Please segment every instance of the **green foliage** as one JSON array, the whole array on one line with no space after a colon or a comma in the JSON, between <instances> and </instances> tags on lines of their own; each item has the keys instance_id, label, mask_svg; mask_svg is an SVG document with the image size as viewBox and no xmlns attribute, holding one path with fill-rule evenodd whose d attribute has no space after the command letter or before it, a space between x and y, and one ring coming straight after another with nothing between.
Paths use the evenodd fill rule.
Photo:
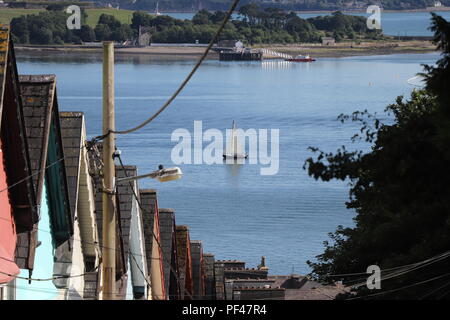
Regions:
<instances>
[{"instance_id":1,"label":"green foliage","mask_svg":"<svg viewBox=\"0 0 450 320\"><path fill-rule=\"evenodd\" d=\"M309 21L299 17L293 12L289 13L277 8L263 8L254 3L242 6L239 11L243 19L229 21L219 39L238 39L250 44L269 43L317 42L321 40L320 29L333 35L333 27L338 27L337 40L348 38L354 39L360 37L373 37L374 32L367 29L364 18L349 16L337 13L328 19ZM193 17L192 21L187 20L183 21L166 16L152 16L143 12L134 12L131 26L137 32L139 25L154 27L152 38L154 42L192 42L198 39L200 43L206 43L210 41L218 24L222 22L226 13L221 11L211 12L202 9ZM315 25L316 21L319 27Z\"/></svg>"},{"instance_id":2,"label":"green foliage","mask_svg":"<svg viewBox=\"0 0 450 320\"><path fill-rule=\"evenodd\" d=\"M136 30L138 30L139 26L148 26L152 25L151 19L152 21L153 17L152 16L144 12L141 11L137 11L133 13L131 23L131 27Z\"/></svg>"},{"instance_id":3,"label":"green foliage","mask_svg":"<svg viewBox=\"0 0 450 320\"><path fill-rule=\"evenodd\" d=\"M351 120L361 123L360 134L354 136L353 141L363 140L371 145L370 152L348 151L343 147L335 153L327 153L311 147L318 156L307 159L304 166L312 177L326 181L334 179L348 181L350 185L350 198L346 206L356 212L355 227L351 228L338 227L335 233L330 235L332 242L325 242L325 251L313 262L308 262L312 269L312 275L322 281L342 280L349 285L365 280L363 275L336 278L329 275L365 272L369 265L376 265L386 269L422 261L448 250L450 246L450 192L448 164L450 160L448 129L450 125L450 114L448 110L450 95L448 80L450 66L449 49L450 23L433 14L433 26L438 47L444 50L443 57L435 67L426 67L427 88L413 92L409 100L399 96L394 103L386 108L387 123L383 123L378 117L367 112L356 112L349 116L342 115L338 118L343 121ZM439 281L432 281L410 287L406 290L395 290L448 273L450 265L448 258L421 269L381 282L381 294L376 296L364 286L354 290L359 297L405 299L449 297L449 289L433 291L443 284Z\"/></svg>"},{"instance_id":4,"label":"green foliage","mask_svg":"<svg viewBox=\"0 0 450 320\"><path fill-rule=\"evenodd\" d=\"M67 29L66 25L66 21L69 15L61 11L48 11L46 12L41 12L35 15L27 15L12 19L11 24L13 36L21 43L40 44L59 44L62 42L79 42L80 40L72 31Z\"/></svg>"},{"instance_id":5,"label":"green foliage","mask_svg":"<svg viewBox=\"0 0 450 320\"><path fill-rule=\"evenodd\" d=\"M80 30L68 30L66 24L69 14L55 8L55 10L44 11L37 14L25 15L12 19L11 23L12 29L12 34L16 43L25 44L38 44L42 45L71 43L80 45L82 41L86 42L110 40L120 42L134 38L134 33L132 29L129 25L121 23L118 19L111 15L103 14L99 17L99 22L94 29L85 24L82 25ZM87 15L82 10L82 22L86 20Z\"/></svg>"},{"instance_id":6,"label":"green foliage","mask_svg":"<svg viewBox=\"0 0 450 320\"><path fill-rule=\"evenodd\" d=\"M378 38L381 34L381 30L371 30L367 28L366 22L366 18L361 16L357 16L345 15L338 11L328 16L320 16L309 18L306 20L316 27L317 29L326 31L329 34L335 36L336 41L340 41L346 38L351 39L355 39L358 34L365 35L366 38Z\"/></svg>"},{"instance_id":7,"label":"green foliage","mask_svg":"<svg viewBox=\"0 0 450 320\"><path fill-rule=\"evenodd\" d=\"M99 18L98 24L102 24L106 25L111 29L113 29L120 28L121 24L121 22L112 15L106 14L101 14Z\"/></svg>"},{"instance_id":8,"label":"green foliage","mask_svg":"<svg viewBox=\"0 0 450 320\"><path fill-rule=\"evenodd\" d=\"M79 33L79 38L80 36L81 41L86 42L94 42L96 39L96 35L94 31L91 27L87 25L83 25L82 27L81 25L81 29Z\"/></svg>"},{"instance_id":9,"label":"green foliage","mask_svg":"<svg viewBox=\"0 0 450 320\"><path fill-rule=\"evenodd\" d=\"M103 41L108 40L111 38L111 30L108 25L104 24L98 24L95 28L94 30L96 39L99 41Z\"/></svg>"},{"instance_id":10,"label":"green foliage","mask_svg":"<svg viewBox=\"0 0 450 320\"><path fill-rule=\"evenodd\" d=\"M211 22L210 18L211 14L207 11L205 10L201 10L193 17L192 22L197 25L203 25L210 24Z\"/></svg>"},{"instance_id":11,"label":"green foliage","mask_svg":"<svg viewBox=\"0 0 450 320\"><path fill-rule=\"evenodd\" d=\"M224 20L226 13L222 11L210 12L201 9L191 20L179 20L166 15L156 16L140 11L133 12L130 24L124 23L112 14L101 13L93 30L86 25L87 15L83 9L82 30L65 30L65 21L68 16L64 11L58 10L59 6L54 6L46 12L42 12L37 15L28 15L13 19L13 34L18 43L45 44L53 44L74 43L110 40L120 42L134 39L138 33L139 26L151 27L152 37L153 42L170 43L191 43L197 40L201 43L208 43L214 35L220 23ZM293 12L289 13L278 8L265 8L253 3L241 7L239 11L243 19L232 20L227 23L219 39L238 39L250 44L267 43L277 43L286 44L300 42L318 42L324 32L334 36L339 40L348 38L353 39L360 37L374 37L375 33L367 29L363 18L344 15L338 12L329 17L324 17L305 20L299 17Z\"/></svg>"},{"instance_id":12,"label":"green foliage","mask_svg":"<svg viewBox=\"0 0 450 320\"><path fill-rule=\"evenodd\" d=\"M99 21L97 25L94 30L96 39L100 41L114 41L121 42L132 39L134 35L133 31L130 26L126 24L122 24L119 20L112 15L103 14L99 17Z\"/></svg>"},{"instance_id":13,"label":"green foliage","mask_svg":"<svg viewBox=\"0 0 450 320\"><path fill-rule=\"evenodd\" d=\"M441 104L445 109L441 110L445 113L450 113L450 97L448 94L450 91L450 40L450 24L443 18L431 12L432 15L433 23L430 29L434 32L434 43L437 44L437 48L442 51L442 58L437 61L437 66L425 66L426 73L422 75L426 77L427 89L439 97Z\"/></svg>"}]
</instances>

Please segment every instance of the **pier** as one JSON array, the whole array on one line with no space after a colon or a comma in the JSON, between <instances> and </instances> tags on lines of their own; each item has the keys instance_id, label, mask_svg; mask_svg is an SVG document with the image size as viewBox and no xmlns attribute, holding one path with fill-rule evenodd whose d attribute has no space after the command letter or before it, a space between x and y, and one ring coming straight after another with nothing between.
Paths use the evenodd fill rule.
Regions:
<instances>
[{"instance_id":1,"label":"pier","mask_svg":"<svg viewBox=\"0 0 450 320\"><path fill-rule=\"evenodd\" d=\"M263 56L261 52L260 51L244 50L242 51L220 51L219 54L219 59L222 61L261 61Z\"/></svg>"}]
</instances>

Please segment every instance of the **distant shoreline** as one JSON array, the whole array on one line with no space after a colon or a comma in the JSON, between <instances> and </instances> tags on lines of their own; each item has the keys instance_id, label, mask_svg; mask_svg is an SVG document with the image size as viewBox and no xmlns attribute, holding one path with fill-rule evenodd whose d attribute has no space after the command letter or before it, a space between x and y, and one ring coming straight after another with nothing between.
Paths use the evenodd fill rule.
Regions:
<instances>
[{"instance_id":1,"label":"distant shoreline","mask_svg":"<svg viewBox=\"0 0 450 320\"><path fill-rule=\"evenodd\" d=\"M435 46L429 41L422 40L400 41L393 41L369 41L356 44L349 42L342 43L332 46L326 46L318 44L284 45L275 45L277 44L255 46L254 49L264 48L292 55L305 54L309 54L314 57L333 57L337 58L341 57L356 56L383 55L409 53L425 53L435 51ZM116 56L134 56L147 57L154 60L159 59L195 59L202 55L205 49L204 47L196 47L150 46L141 48L131 47L114 49ZM33 55L49 55L60 53L83 56L90 55L97 55L102 53L102 47L86 47L71 45L73 46L16 46L15 48L18 55L22 54L33 53ZM207 59L218 59L218 54L214 52L209 52ZM277 58L275 57L263 57L267 59Z\"/></svg>"},{"instance_id":2,"label":"distant shoreline","mask_svg":"<svg viewBox=\"0 0 450 320\"><path fill-rule=\"evenodd\" d=\"M382 9L381 12L392 13L406 13L423 12L427 13L428 12L437 12L441 11L445 12L450 11L450 7L431 7L424 9ZM341 9L343 10L335 9L326 9L322 10L291 10L298 14L303 14L301 13L309 14L332 13L338 11L348 14L353 13L366 13L366 9ZM197 13L197 11L165 11L161 14L193 14ZM143 10L147 12L151 13L154 11ZM285 11L290 11L289 9ZM237 13L239 12L234 12Z\"/></svg>"},{"instance_id":3,"label":"distant shoreline","mask_svg":"<svg viewBox=\"0 0 450 320\"><path fill-rule=\"evenodd\" d=\"M404 9L400 10L388 9L382 9L381 12L388 13L415 13L422 12L426 13L433 12L440 12L438 11L445 12L450 11L450 7L442 7L444 8L415 9ZM309 14L324 13L330 13L330 14L337 11L341 11L341 12L346 14L357 13L366 13L366 9L356 9L354 10L319 10L297 11L293 11L298 14L305 13Z\"/></svg>"}]
</instances>

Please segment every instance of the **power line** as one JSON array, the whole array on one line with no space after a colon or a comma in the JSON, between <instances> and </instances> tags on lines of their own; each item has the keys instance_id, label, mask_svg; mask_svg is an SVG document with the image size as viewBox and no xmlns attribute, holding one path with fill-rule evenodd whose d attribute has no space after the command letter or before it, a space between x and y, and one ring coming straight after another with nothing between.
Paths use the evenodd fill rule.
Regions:
<instances>
[{"instance_id":1,"label":"power line","mask_svg":"<svg viewBox=\"0 0 450 320\"><path fill-rule=\"evenodd\" d=\"M92 242L75 238L73 238L70 240L80 242L86 244L97 246L98 248L105 249L113 250L117 251L121 251L121 250L116 248L112 248L102 245L99 244L99 242ZM51 234L53 233L51 231L39 228L35 228L35 230ZM134 252L133 254L137 256L143 257L144 255ZM9 219L0 217L1 220L4 220L10 222L12 221ZM3 259L12 262L15 262L11 260L0 256L0 259ZM123 250L127 253L131 253L131 251L129 250ZM155 260L159 260L159 258L150 258ZM17 224L21 227L23 225Z\"/></svg>"},{"instance_id":2,"label":"power line","mask_svg":"<svg viewBox=\"0 0 450 320\"><path fill-rule=\"evenodd\" d=\"M98 137L101 139L103 139L111 133L120 134L127 134L136 131L145 126L152 121L170 105L184 88L190 80L207 56L210 50L222 31L232 15L233 12L236 8L240 0L234 0L232 4L227 12L225 17L202 55L194 67L185 79L178 88L159 110L146 120L137 126L127 130L111 130L105 135Z\"/></svg>"},{"instance_id":3,"label":"power line","mask_svg":"<svg viewBox=\"0 0 450 320\"><path fill-rule=\"evenodd\" d=\"M62 293L62 291L69 290L69 292L63 292L67 295L70 295L70 290L74 291L75 290L77 289L73 288L65 288L61 289L53 288L47 288L29 287L10 284L6 285L6 287L8 287L15 288L27 291L39 292L46 293L56 293L54 294ZM133 293L121 293L117 291L112 293L112 294L119 295L123 295L126 297L134 298L134 297ZM93 289L84 288L82 293L90 293L97 292L97 290ZM215 295L213 295L204 295L204 297L211 297ZM175 295L170 295L168 296L172 297ZM68 300L72 300L74 299L70 299ZM85 300L89 300L91 299L87 299Z\"/></svg>"},{"instance_id":4,"label":"power line","mask_svg":"<svg viewBox=\"0 0 450 320\"><path fill-rule=\"evenodd\" d=\"M8 190L14 187L19 184L24 182L35 176L49 168L64 160L66 158L64 157L61 158L43 168L20 180L5 188L0 190L0 193Z\"/></svg>"},{"instance_id":5,"label":"power line","mask_svg":"<svg viewBox=\"0 0 450 320\"><path fill-rule=\"evenodd\" d=\"M67 158L64 155L63 157L46 166L43 168L36 171L24 178L3 189L0 190L0 193L8 190L14 187L19 184L24 182L37 175L49 168L61 162ZM84 147L88 150L90 150L94 145L102 139L99 137L95 137L89 141L86 141L86 145L82 145L80 149L81 151Z\"/></svg>"},{"instance_id":6,"label":"power line","mask_svg":"<svg viewBox=\"0 0 450 320\"><path fill-rule=\"evenodd\" d=\"M445 259L450 256L450 251L446 252L438 255L420 262L416 263L416 265L410 268L406 268L397 272L393 272L384 277L382 276L380 281L384 281L393 278L403 275L408 273L422 268L444 259ZM352 286L357 288L361 286L366 285L366 282L356 284Z\"/></svg>"},{"instance_id":7,"label":"power line","mask_svg":"<svg viewBox=\"0 0 450 320\"><path fill-rule=\"evenodd\" d=\"M436 289L433 290L420 298L420 300L421 300L433 295L434 294L438 292L442 289L450 285L450 281L444 284L445 285L440 286Z\"/></svg>"},{"instance_id":8,"label":"power line","mask_svg":"<svg viewBox=\"0 0 450 320\"><path fill-rule=\"evenodd\" d=\"M176 278L179 286L181 289L181 282L177 273L173 268L170 261L168 259L164 254L164 252L159 240L156 236L153 230L150 228L151 233L158 246L161 251L161 255L169 267ZM142 213L146 212L150 214L151 213L144 209L136 192L134 185L129 180L129 184L133 192L133 195ZM128 177L128 174L126 169L121 158L120 153L117 157L119 161L121 167L124 172L126 177ZM193 300L193 299L192 295L188 292L186 288L184 286L184 290L187 295Z\"/></svg>"},{"instance_id":9,"label":"power line","mask_svg":"<svg viewBox=\"0 0 450 320\"><path fill-rule=\"evenodd\" d=\"M394 271L384 276L382 276L382 280L385 280L402 275L429 265L442 260L450 256L450 251L446 251L446 252L439 254L427 259L418 262L386 269L380 270L383 272ZM331 277L341 277L361 275L368 275L368 272L360 272L358 273L336 274L331 274L325 275ZM357 287L366 284L358 282L366 280L366 277L361 278L349 281L346 283L350 283L354 282L353 286Z\"/></svg>"},{"instance_id":10,"label":"power line","mask_svg":"<svg viewBox=\"0 0 450 320\"><path fill-rule=\"evenodd\" d=\"M137 267L144 279L147 284L150 288L152 287L150 282L148 280L144 272L140 267L138 262L131 251L131 248L129 252L128 252L133 259ZM120 228L119 226L119 233L121 238L124 239L121 226ZM118 187L119 187L116 183L116 191L118 195ZM127 175L126 169L125 171L124 169L125 175ZM131 184L130 182L130 186L131 188ZM122 166L123 168L123 165ZM131 265L130 266L131 268Z\"/></svg>"},{"instance_id":11,"label":"power line","mask_svg":"<svg viewBox=\"0 0 450 320\"><path fill-rule=\"evenodd\" d=\"M59 276L55 276L47 278L37 278L23 277L16 275L14 275L1 271L2 274L19 279L31 281L51 281L59 279L65 279L85 276L87 273L72 276L68 275ZM0 191L1 192L5 191L27 180L64 160L65 156L37 171L25 178L15 183ZM152 235L161 251L163 259L166 259L166 262L175 276L180 287L180 280L177 274L163 253L162 247L153 230L150 230ZM117 251L122 251L116 248L111 248L101 245L97 242L91 242L84 240L73 238L71 240L89 244L96 246L102 249L106 248ZM134 253L129 249L124 251L129 253L136 263L146 282L151 286L143 271L139 266L136 260L135 255L142 257L144 256L142 254ZM80 150L85 147L89 150L93 148L97 142L103 138L101 137L95 137L90 141L86 142L86 146L83 145ZM142 206L131 182L129 183L133 191L133 194L142 212L147 211ZM127 172L120 157L119 158L120 163L126 175L128 176ZM52 231L36 228L36 230L52 234ZM185 293L192 299L193 299L192 295L185 289ZM13 220L1 217L0 219L10 222ZM0 258L12 262L16 262L1 256ZM148 257L151 259L156 260L161 260L161 258ZM93 272L98 269L99 265L93 270L89 272Z\"/></svg>"},{"instance_id":12,"label":"power line","mask_svg":"<svg viewBox=\"0 0 450 320\"><path fill-rule=\"evenodd\" d=\"M55 276L48 278L38 278L24 277L7 273L2 271L0 271L0 273L14 278L19 279L31 281L41 281L39 282L46 281L51 281L60 279L64 279L75 278L84 276L89 273L87 272L80 274L71 276L69 275ZM90 272L93 272L97 270L99 266L97 266ZM2 257L0 257L0 258L4 258Z\"/></svg>"},{"instance_id":13,"label":"power line","mask_svg":"<svg viewBox=\"0 0 450 320\"><path fill-rule=\"evenodd\" d=\"M420 285L426 283L439 279L443 278L450 275L450 273L446 273L446 274L439 276L434 277L430 279L414 283L414 284L409 285L394 289L381 292L369 295L362 296L353 298L346 299L348 300L352 300L363 299L368 297L372 297L386 294L399 291L405 289Z\"/></svg>"}]
</instances>

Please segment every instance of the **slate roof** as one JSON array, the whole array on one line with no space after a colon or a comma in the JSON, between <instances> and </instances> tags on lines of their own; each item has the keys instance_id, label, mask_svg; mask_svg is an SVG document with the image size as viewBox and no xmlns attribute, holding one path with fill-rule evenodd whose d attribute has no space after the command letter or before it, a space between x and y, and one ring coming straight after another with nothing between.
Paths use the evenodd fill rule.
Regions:
<instances>
[{"instance_id":1,"label":"slate roof","mask_svg":"<svg viewBox=\"0 0 450 320\"><path fill-rule=\"evenodd\" d=\"M242 268L225 268L224 271L224 277L227 279L249 279L247 278L254 279L267 279L268 274L268 270L264 270L252 268L240 269Z\"/></svg>"},{"instance_id":2,"label":"slate roof","mask_svg":"<svg viewBox=\"0 0 450 320\"><path fill-rule=\"evenodd\" d=\"M177 288L170 288L174 286L178 287L176 282L171 281L171 276L173 277L172 271L170 267L172 265L173 270L177 270L176 256L176 249L175 222L175 217L174 210L170 209L160 208L159 210L160 242L162 247L164 276L166 292L171 296L177 295Z\"/></svg>"},{"instance_id":3,"label":"slate roof","mask_svg":"<svg viewBox=\"0 0 450 320\"><path fill-rule=\"evenodd\" d=\"M223 267L227 269L230 268L241 269L245 269L245 265L246 263L245 261L235 260L216 260L216 262L221 263L225 266Z\"/></svg>"},{"instance_id":4,"label":"slate roof","mask_svg":"<svg viewBox=\"0 0 450 320\"><path fill-rule=\"evenodd\" d=\"M178 263L180 283L181 288L180 289L182 299L189 299L187 292L192 295L193 293L192 263L191 258L191 252L190 243L189 230L188 226L184 225L177 225L176 229L177 247Z\"/></svg>"},{"instance_id":5,"label":"slate roof","mask_svg":"<svg viewBox=\"0 0 450 320\"><path fill-rule=\"evenodd\" d=\"M59 115L60 120L61 136L64 156L65 170L67 179L70 208L73 216L76 214L78 200L80 169L80 161L83 143L82 138L83 115L79 112L61 112ZM54 251L54 263L53 268L54 272L54 276L69 276L71 270L74 241L73 236L71 238L57 246ZM65 278L53 279L53 282L57 288L67 288L70 279ZM73 228L74 219L71 222ZM79 243L75 245L83 245Z\"/></svg>"},{"instance_id":6,"label":"slate roof","mask_svg":"<svg viewBox=\"0 0 450 320\"><path fill-rule=\"evenodd\" d=\"M44 178L47 172L51 172L54 168L58 168L61 186L60 186L64 204L66 211L68 227L67 234L68 235L73 233L73 213L70 208L70 204L65 167L64 151L63 150L56 87L56 75L21 75L19 77L23 111L32 173L37 173L33 178L35 185L37 204L41 204ZM48 167L47 159L52 127L54 127L54 138L57 145L56 152L57 162ZM58 213L59 216L64 213Z\"/></svg>"},{"instance_id":7,"label":"slate roof","mask_svg":"<svg viewBox=\"0 0 450 320\"><path fill-rule=\"evenodd\" d=\"M34 186L37 197L38 205L42 200L42 194L45 171L46 161L49 133L51 122L51 116L54 105L54 101L56 88L56 77L53 75L24 75L19 77L21 90L23 108L31 165L32 172L36 173L33 178Z\"/></svg>"},{"instance_id":8,"label":"slate roof","mask_svg":"<svg viewBox=\"0 0 450 320\"><path fill-rule=\"evenodd\" d=\"M80 168L81 147L83 146L82 135L83 114L80 112L60 112L60 119L62 140L65 159L64 159L69 192L69 196L71 212L76 212L77 201L78 197L78 187Z\"/></svg>"},{"instance_id":9,"label":"slate roof","mask_svg":"<svg viewBox=\"0 0 450 320\"><path fill-rule=\"evenodd\" d=\"M86 263L89 271L95 263L96 255L98 254L97 247L98 238L93 207L94 206L93 199L94 195L86 167L87 163L86 154L86 149L84 147L85 132L84 115L82 112L60 112L60 118L63 146L65 158L66 172L68 182L70 203L72 212L77 213L77 217L80 230L80 236L83 240L81 244Z\"/></svg>"},{"instance_id":10,"label":"slate roof","mask_svg":"<svg viewBox=\"0 0 450 320\"><path fill-rule=\"evenodd\" d=\"M130 245L130 228L132 209L132 203L134 200L133 185L128 182L117 182L118 200L120 208L120 223L121 231L123 239L124 251L125 260L128 261L129 257ZM137 171L136 166L124 166L125 170L120 166L116 166L116 178L124 178L128 176L137 176ZM136 196L138 191L136 189Z\"/></svg>"},{"instance_id":11,"label":"slate roof","mask_svg":"<svg viewBox=\"0 0 450 320\"><path fill-rule=\"evenodd\" d=\"M308 281L305 286L299 289L286 289L285 294L285 300L334 300L338 294L348 293L349 289L340 284L332 285L322 285L316 282L312 281Z\"/></svg>"},{"instance_id":12,"label":"slate roof","mask_svg":"<svg viewBox=\"0 0 450 320\"><path fill-rule=\"evenodd\" d=\"M289 275L274 275L268 276L268 279L273 280L275 281L274 286L280 287L288 289L298 289L304 287L306 283L311 283L306 276L304 276L296 274L293 274Z\"/></svg>"},{"instance_id":13,"label":"slate roof","mask_svg":"<svg viewBox=\"0 0 450 320\"><path fill-rule=\"evenodd\" d=\"M59 118L56 94L56 77L53 75L24 75L19 77L22 108L31 170L33 177L32 177L37 206L41 205L44 180L46 172L46 165L48 146L52 117L57 118L56 124L57 138L60 144L62 145L61 137L59 135ZM33 269L34 265L34 257L37 241L37 221L32 232L18 233L18 240L16 250L16 260L21 268ZM68 205L69 199L66 186L63 190L65 196L63 201ZM61 172L61 176L65 184L67 183L65 172ZM64 167L64 160L60 161L62 167ZM70 209L66 212L71 215ZM72 232L73 228L67 231Z\"/></svg>"},{"instance_id":14,"label":"slate roof","mask_svg":"<svg viewBox=\"0 0 450 320\"><path fill-rule=\"evenodd\" d=\"M230 280L228 281L232 281L234 289L245 288L250 288L248 287L257 288L264 288L268 286L274 288L280 287L275 285L276 281L277 280L271 279L233 279L235 280Z\"/></svg>"},{"instance_id":15,"label":"slate roof","mask_svg":"<svg viewBox=\"0 0 450 320\"><path fill-rule=\"evenodd\" d=\"M224 275L224 264L221 262L216 262L218 261L214 262L214 267L215 283L214 287L216 300L224 300L225 298L225 291L224 284L225 286L224 280L225 282Z\"/></svg>"},{"instance_id":16,"label":"slate roof","mask_svg":"<svg viewBox=\"0 0 450 320\"><path fill-rule=\"evenodd\" d=\"M262 288L248 287L246 288L241 288L233 291L233 299L240 300L285 300L286 289L282 288Z\"/></svg>"},{"instance_id":17,"label":"slate roof","mask_svg":"<svg viewBox=\"0 0 450 320\"><path fill-rule=\"evenodd\" d=\"M193 289L194 299L199 299L203 296L205 292L204 281L204 277L202 271L203 250L202 246L202 242L199 240L191 240L190 244L191 250L192 271L193 283Z\"/></svg>"},{"instance_id":18,"label":"slate roof","mask_svg":"<svg viewBox=\"0 0 450 320\"><path fill-rule=\"evenodd\" d=\"M20 91L19 82L13 46L12 42L9 38L9 26L0 25L0 124L2 143L2 148L5 156L4 161L5 169L7 173L8 183L11 186L19 181L25 181L25 182L17 184L10 188L10 198L15 220L17 233L29 231L33 229L33 224L38 221L38 216L32 178L30 178L31 170L23 114L23 110L20 97Z\"/></svg>"},{"instance_id":19,"label":"slate roof","mask_svg":"<svg viewBox=\"0 0 450 320\"><path fill-rule=\"evenodd\" d=\"M203 254L202 265L202 270L204 278L205 286L205 292L204 299L209 300L214 300L215 298L215 283L214 266L215 258L213 254L209 253L205 253Z\"/></svg>"},{"instance_id":20,"label":"slate roof","mask_svg":"<svg viewBox=\"0 0 450 320\"><path fill-rule=\"evenodd\" d=\"M144 236L145 249L147 262L148 274L150 274L156 290L152 290L153 298L158 300L167 298L168 291L165 286L164 271L164 259L161 242L158 203L156 195L156 190L152 189L145 190L140 190L140 196L142 208L142 213ZM152 248L155 244L158 252L153 252ZM156 274L151 272L152 268L154 270L160 270Z\"/></svg>"},{"instance_id":21,"label":"slate roof","mask_svg":"<svg viewBox=\"0 0 450 320\"><path fill-rule=\"evenodd\" d=\"M11 184L22 180L26 177L31 175L31 170L29 160L27 142L23 120L23 110L19 95L20 91L15 58L12 43L9 38L9 27L4 25L0 25L0 125L3 129L1 133L2 139L2 146L5 155L11 152L16 152L15 148L20 147L23 158L11 159L5 159L5 167L15 167L8 175L8 179ZM33 269L34 265L34 250L36 242L36 233L34 223L38 221L38 214L36 208L36 202L32 179L27 179L25 183L20 183L12 189L10 191L11 198L17 230L17 237L15 257L16 264L22 269ZM3 118L8 124L8 131L3 126ZM22 167L26 170L17 170Z\"/></svg>"},{"instance_id":22,"label":"slate roof","mask_svg":"<svg viewBox=\"0 0 450 320\"><path fill-rule=\"evenodd\" d=\"M143 209L142 215L144 231L145 246L145 250L147 263L148 274L151 274L152 257L153 235L155 216L156 210L158 209L157 202L156 189L143 189L139 191L140 195L141 204Z\"/></svg>"}]
</instances>

